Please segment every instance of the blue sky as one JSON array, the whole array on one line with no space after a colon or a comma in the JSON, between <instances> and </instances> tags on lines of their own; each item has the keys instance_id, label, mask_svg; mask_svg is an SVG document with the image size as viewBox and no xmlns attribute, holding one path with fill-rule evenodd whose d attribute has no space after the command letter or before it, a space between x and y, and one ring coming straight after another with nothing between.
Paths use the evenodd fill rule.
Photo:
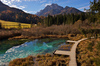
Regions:
<instances>
[{"instance_id":1,"label":"blue sky","mask_svg":"<svg viewBox=\"0 0 100 66\"><path fill-rule=\"evenodd\" d=\"M82 11L84 11L84 8L89 9L90 1L94 1L92 0L0 0L7 5L10 5L8 6L13 7L21 9L26 12L29 13L34 14L45 8L47 5L52 5L50 4L55 3L63 7L69 6L70 7L74 7Z\"/></svg>"}]
</instances>

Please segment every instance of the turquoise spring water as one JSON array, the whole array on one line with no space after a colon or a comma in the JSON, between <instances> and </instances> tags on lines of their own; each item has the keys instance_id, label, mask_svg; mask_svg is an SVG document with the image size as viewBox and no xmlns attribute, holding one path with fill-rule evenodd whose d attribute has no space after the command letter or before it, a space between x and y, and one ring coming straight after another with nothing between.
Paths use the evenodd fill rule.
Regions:
<instances>
[{"instance_id":1,"label":"turquoise spring water","mask_svg":"<svg viewBox=\"0 0 100 66\"><path fill-rule=\"evenodd\" d=\"M8 65L9 62L14 59L19 58L24 58L30 55L36 56L38 54L42 54L51 53L55 50L59 48L59 45L60 47L63 43L64 45L66 40L64 39L55 39L51 41L48 40L44 41L45 39L40 40L42 39L37 40L39 39L36 39L36 40L28 42L25 42L24 44L17 46L15 46L7 50L4 54L0 54L0 66L7 65Z\"/></svg>"}]
</instances>

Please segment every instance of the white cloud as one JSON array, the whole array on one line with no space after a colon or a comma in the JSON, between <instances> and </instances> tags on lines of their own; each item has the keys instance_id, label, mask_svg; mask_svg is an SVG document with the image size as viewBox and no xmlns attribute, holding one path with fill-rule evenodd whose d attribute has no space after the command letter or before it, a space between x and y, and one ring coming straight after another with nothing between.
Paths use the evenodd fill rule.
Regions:
<instances>
[{"instance_id":1,"label":"white cloud","mask_svg":"<svg viewBox=\"0 0 100 66\"><path fill-rule=\"evenodd\" d=\"M20 9L24 9L26 7L24 6L20 6Z\"/></svg>"},{"instance_id":2,"label":"white cloud","mask_svg":"<svg viewBox=\"0 0 100 66\"><path fill-rule=\"evenodd\" d=\"M42 3L46 2L46 0L42 0L42 1L39 2Z\"/></svg>"},{"instance_id":3,"label":"white cloud","mask_svg":"<svg viewBox=\"0 0 100 66\"><path fill-rule=\"evenodd\" d=\"M89 6L86 6L78 8L79 9L84 9L85 8L85 9L90 7Z\"/></svg>"},{"instance_id":4,"label":"white cloud","mask_svg":"<svg viewBox=\"0 0 100 66\"><path fill-rule=\"evenodd\" d=\"M21 2L23 0L1 0L4 4L9 5L11 7L17 8L20 9L24 9L26 7L24 6L18 6L13 3L17 2Z\"/></svg>"},{"instance_id":5,"label":"white cloud","mask_svg":"<svg viewBox=\"0 0 100 66\"><path fill-rule=\"evenodd\" d=\"M12 7L12 6L16 7L14 3L18 2L27 1L36 1L42 3L46 2L48 0L1 0L3 3ZM55 1L56 0L54 0L54 1Z\"/></svg>"},{"instance_id":6,"label":"white cloud","mask_svg":"<svg viewBox=\"0 0 100 66\"><path fill-rule=\"evenodd\" d=\"M34 14L37 12L35 11L29 11L23 10L24 12Z\"/></svg>"},{"instance_id":7,"label":"white cloud","mask_svg":"<svg viewBox=\"0 0 100 66\"><path fill-rule=\"evenodd\" d=\"M3 3L10 6L12 4L16 2L28 1L40 1L42 3L47 1L45 0L1 0Z\"/></svg>"},{"instance_id":8,"label":"white cloud","mask_svg":"<svg viewBox=\"0 0 100 66\"><path fill-rule=\"evenodd\" d=\"M12 4L12 3L16 2L29 1L36 1L42 3L50 1L54 2L59 0L1 0L2 2L8 5Z\"/></svg>"},{"instance_id":9,"label":"white cloud","mask_svg":"<svg viewBox=\"0 0 100 66\"><path fill-rule=\"evenodd\" d=\"M36 14L35 13L37 12L35 11L30 11L28 13Z\"/></svg>"},{"instance_id":10,"label":"white cloud","mask_svg":"<svg viewBox=\"0 0 100 66\"><path fill-rule=\"evenodd\" d=\"M45 7L49 5L51 5L51 3L47 4L45 4Z\"/></svg>"},{"instance_id":11,"label":"white cloud","mask_svg":"<svg viewBox=\"0 0 100 66\"><path fill-rule=\"evenodd\" d=\"M25 10L24 10L23 11L27 13L29 12Z\"/></svg>"},{"instance_id":12,"label":"white cloud","mask_svg":"<svg viewBox=\"0 0 100 66\"><path fill-rule=\"evenodd\" d=\"M9 5L10 5L15 2L21 2L21 0L1 0L4 4Z\"/></svg>"},{"instance_id":13,"label":"white cloud","mask_svg":"<svg viewBox=\"0 0 100 66\"><path fill-rule=\"evenodd\" d=\"M19 7L16 5L12 5L9 7L12 7L20 9L24 9L26 7L24 6L19 6Z\"/></svg>"}]
</instances>

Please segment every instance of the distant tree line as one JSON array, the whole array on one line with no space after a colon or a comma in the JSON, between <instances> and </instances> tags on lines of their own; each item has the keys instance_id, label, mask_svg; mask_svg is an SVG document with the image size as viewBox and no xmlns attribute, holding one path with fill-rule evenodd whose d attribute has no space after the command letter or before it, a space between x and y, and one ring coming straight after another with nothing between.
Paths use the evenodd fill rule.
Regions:
<instances>
[{"instance_id":1,"label":"distant tree line","mask_svg":"<svg viewBox=\"0 0 100 66\"><path fill-rule=\"evenodd\" d=\"M54 16L48 15L49 16L45 18L41 23L44 25L51 26L51 25L55 25L68 24L74 24L76 21L81 20L83 21L87 19L90 21L88 22L95 22L97 19L90 14L92 13L83 13L79 14L68 14L60 15L62 14Z\"/></svg>"}]
</instances>

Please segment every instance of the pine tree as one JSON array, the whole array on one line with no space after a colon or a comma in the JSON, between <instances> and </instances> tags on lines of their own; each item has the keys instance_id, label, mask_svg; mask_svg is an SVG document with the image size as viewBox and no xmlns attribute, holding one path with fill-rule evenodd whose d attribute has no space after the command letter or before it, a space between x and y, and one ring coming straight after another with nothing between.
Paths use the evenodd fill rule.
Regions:
<instances>
[{"instance_id":1,"label":"pine tree","mask_svg":"<svg viewBox=\"0 0 100 66\"><path fill-rule=\"evenodd\" d=\"M33 24L31 20L31 29L33 26Z\"/></svg>"},{"instance_id":2,"label":"pine tree","mask_svg":"<svg viewBox=\"0 0 100 66\"><path fill-rule=\"evenodd\" d=\"M0 24L0 30L2 27L1 22Z\"/></svg>"},{"instance_id":3,"label":"pine tree","mask_svg":"<svg viewBox=\"0 0 100 66\"><path fill-rule=\"evenodd\" d=\"M99 19L100 21L100 0L94 0L92 3L91 1L90 10L94 16L95 13L96 13L96 16L95 17Z\"/></svg>"},{"instance_id":4,"label":"pine tree","mask_svg":"<svg viewBox=\"0 0 100 66\"><path fill-rule=\"evenodd\" d=\"M19 22L18 26L20 30L21 28L21 24Z\"/></svg>"}]
</instances>

